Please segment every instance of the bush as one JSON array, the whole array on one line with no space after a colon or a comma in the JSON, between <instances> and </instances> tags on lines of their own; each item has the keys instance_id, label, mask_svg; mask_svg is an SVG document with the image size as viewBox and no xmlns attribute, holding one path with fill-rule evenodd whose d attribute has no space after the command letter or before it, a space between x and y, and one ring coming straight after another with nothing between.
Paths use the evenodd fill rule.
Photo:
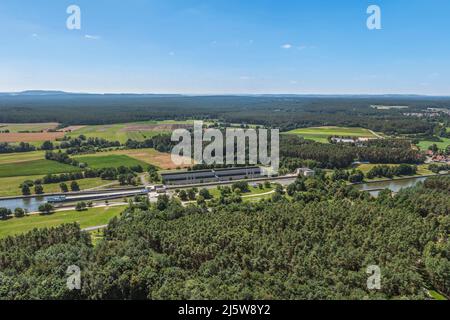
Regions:
<instances>
[{"instance_id":1,"label":"bush","mask_svg":"<svg viewBox=\"0 0 450 320\"><path fill-rule=\"evenodd\" d=\"M22 189L22 194L26 196L30 195L31 193L30 187L26 184L24 184L21 189Z\"/></svg>"},{"instance_id":2,"label":"bush","mask_svg":"<svg viewBox=\"0 0 450 320\"><path fill-rule=\"evenodd\" d=\"M87 204L84 202L78 202L75 207L75 210L78 211L83 211L87 209Z\"/></svg>"},{"instance_id":3,"label":"bush","mask_svg":"<svg viewBox=\"0 0 450 320\"><path fill-rule=\"evenodd\" d=\"M35 194L42 194L44 193L44 189L42 185L41 184L37 184L36 186L35 184L34 191L35 189Z\"/></svg>"},{"instance_id":4,"label":"bush","mask_svg":"<svg viewBox=\"0 0 450 320\"><path fill-rule=\"evenodd\" d=\"M66 193L70 190L69 189L66 183L61 183L60 186L61 192Z\"/></svg>"},{"instance_id":5,"label":"bush","mask_svg":"<svg viewBox=\"0 0 450 320\"><path fill-rule=\"evenodd\" d=\"M210 193L208 189L204 188L200 190L199 195L203 197L206 200L212 199L212 195Z\"/></svg>"},{"instance_id":6,"label":"bush","mask_svg":"<svg viewBox=\"0 0 450 320\"><path fill-rule=\"evenodd\" d=\"M239 181L232 184L232 190L239 189L243 193L249 192L250 191L249 187L248 182L243 181Z\"/></svg>"},{"instance_id":7,"label":"bush","mask_svg":"<svg viewBox=\"0 0 450 320\"><path fill-rule=\"evenodd\" d=\"M80 191L80 189L79 185L76 181L72 181L71 184L71 190L75 192Z\"/></svg>"},{"instance_id":8,"label":"bush","mask_svg":"<svg viewBox=\"0 0 450 320\"><path fill-rule=\"evenodd\" d=\"M50 214L54 212L54 207L53 205L49 203L44 203L46 204L41 204L38 209L41 214Z\"/></svg>"},{"instance_id":9,"label":"bush","mask_svg":"<svg viewBox=\"0 0 450 320\"><path fill-rule=\"evenodd\" d=\"M0 208L0 220L4 220L8 218L8 217L13 214L12 213L10 209L4 208Z\"/></svg>"},{"instance_id":10,"label":"bush","mask_svg":"<svg viewBox=\"0 0 450 320\"><path fill-rule=\"evenodd\" d=\"M25 216L25 210L21 208L16 208L14 211L14 215L16 218L20 218Z\"/></svg>"}]
</instances>

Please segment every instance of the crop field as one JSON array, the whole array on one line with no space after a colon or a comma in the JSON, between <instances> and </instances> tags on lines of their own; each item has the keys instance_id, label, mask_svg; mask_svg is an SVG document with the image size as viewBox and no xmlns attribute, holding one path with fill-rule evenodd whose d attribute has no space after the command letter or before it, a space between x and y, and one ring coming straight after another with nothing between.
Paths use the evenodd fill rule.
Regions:
<instances>
[{"instance_id":1,"label":"crop field","mask_svg":"<svg viewBox=\"0 0 450 320\"><path fill-rule=\"evenodd\" d=\"M362 128L354 127L336 127L330 126L328 127L318 127L302 128L293 130L285 133L290 134L300 135L306 139L312 140L323 143L328 143L328 137L333 136L346 136L353 137L374 138L378 138L370 130Z\"/></svg>"},{"instance_id":2,"label":"crop field","mask_svg":"<svg viewBox=\"0 0 450 320\"><path fill-rule=\"evenodd\" d=\"M90 159L87 159L89 157L103 157L113 155L115 156L120 155L124 155L128 157L138 161L145 169L147 164L153 165L161 169L168 170L175 169L178 167L172 161L171 154L167 153L162 153L156 150L151 148L141 149L120 150L104 152L99 153L85 156L81 156L81 158L86 158L89 165ZM112 161L118 161L118 158L113 158L117 160L110 160ZM79 157L76 158L81 161Z\"/></svg>"},{"instance_id":3,"label":"crop field","mask_svg":"<svg viewBox=\"0 0 450 320\"><path fill-rule=\"evenodd\" d=\"M104 125L95 125L82 127L66 134L70 137L77 137L82 134L88 137L96 137L105 139L111 141L118 141L122 143L126 142L129 139L140 141L147 139L159 134L166 133L171 133L174 129L191 127L194 121L147 121L141 122L120 124Z\"/></svg>"},{"instance_id":4,"label":"crop field","mask_svg":"<svg viewBox=\"0 0 450 320\"><path fill-rule=\"evenodd\" d=\"M102 153L97 154L82 156L73 157L83 163L87 163L89 168L97 169L104 168L112 167L116 168L122 166L130 167L140 165L145 169L147 164L139 160L135 159L123 154L122 155L114 154L106 155Z\"/></svg>"},{"instance_id":5,"label":"crop field","mask_svg":"<svg viewBox=\"0 0 450 320\"><path fill-rule=\"evenodd\" d=\"M14 153L0 154L0 165L5 164L12 163L16 163L29 161L36 160L40 160L44 159L45 152L41 151L34 151L36 152L32 152Z\"/></svg>"},{"instance_id":6,"label":"crop field","mask_svg":"<svg viewBox=\"0 0 450 320\"><path fill-rule=\"evenodd\" d=\"M53 161L43 159L41 160L23 161L23 162L0 164L0 178L5 177L25 176L40 175L75 172L81 170L80 168L60 163Z\"/></svg>"},{"instance_id":7,"label":"crop field","mask_svg":"<svg viewBox=\"0 0 450 320\"><path fill-rule=\"evenodd\" d=\"M41 132L39 133L0 133L0 142L6 142L10 143L15 142L35 142L54 141L65 136L63 132Z\"/></svg>"},{"instance_id":8,"label":"crop field","mask_svg":"<svg viewBox=\"0 0 450 320\"><path fill-rule=\"evenodd\" d=\"M113 207L91 208L89 210L80 212L74 211L67 211L57 212L53 214L44 216L38 215L32 215L21 218L14 218L4 221L0 221L0 239L8 236L26 233L36 228L43 228L54 227L62 224L71 223L78 223L83 228L105 225L112 218L119 215L124 210L124 206L115 206Z\"/></svg>"},{"instance_id":9,"label":"crop field","mask_svg":"<svg viewBox=\"0 0 450 320\"><path fill-rule=\"evenodd\" d=\"M48 123L14 123L1 123L0 126L0 131L4 131L7 130L12 133L16 133L26 131L34 132L45 131L52 129L56 129L59 124L55 122L52 122Z\"/></svg>"}]
</instances>

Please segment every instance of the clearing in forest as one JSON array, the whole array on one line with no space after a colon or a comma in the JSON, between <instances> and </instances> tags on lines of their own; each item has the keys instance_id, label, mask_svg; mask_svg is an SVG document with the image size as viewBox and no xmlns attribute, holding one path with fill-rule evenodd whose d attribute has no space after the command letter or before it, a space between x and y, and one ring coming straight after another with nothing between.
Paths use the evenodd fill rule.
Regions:
<instances>
[{"instance_id":1,"label":"clearing in forest","mask_svg":"<svg viewBox=\"0 0 450 320\"><path fill-rule=\"evenodd\" d=\"M297 129L287 132L287 134L294 134L299 135L307 139L313 140L317 142L328 143L328 137L333 136L357 137L366 138L377 138L377 136L369 130L364 128L356 127L344 127L328 126L323 127L317 127L301 128Z\"/></svg>"}]
</instances>

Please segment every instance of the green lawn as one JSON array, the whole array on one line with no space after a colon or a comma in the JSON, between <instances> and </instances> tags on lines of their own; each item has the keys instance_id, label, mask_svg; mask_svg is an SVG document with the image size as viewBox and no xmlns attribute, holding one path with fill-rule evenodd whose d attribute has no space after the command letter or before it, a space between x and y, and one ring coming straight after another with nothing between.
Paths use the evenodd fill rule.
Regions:
<instances>
[{"instance_id":1,"label":"green lawn","mask_svg":"<svg viewBox=\"0 0 450 320\"><path fill-rule=\"evenodd\" d=\"M38 215L32 215L21 218L14 218L4 221L0 221L0 239L11 235L15 235L28 232L36 228L54 227L66 223L79 223L82 229L83 228L98 226L107 224L111 218L120 214L124 210L125 206L117 206L113 207L93 208L82 212L70 211L57 212L53 214L44 216Z\"/></svg>"},{"instance_id":2,"label":"green lawn","mask_svg":"<svg viewBox=\"0 0 450 320\"><path fill-rule=\"evenodd\" d=\"M87 163L89 168L93 168L95 169L113 167L118 168L116 167L124 166L128 167L132 166L141 165L144 169L149 165L144 162L130 157L126 155L122 155L116 154L105 155L101 153L97 153L97 154L81 156L73 157L83 163Z\"/></svg>"},{"instance_id":3,"label":"green lawn","mask_svg":"<svg viewBox=\"0 0 450 320\"><path fill-rule=\"evenodd\" d=\"M434 290L429 290L428 292L433 299L435 300L439 300L443 301L447 300L447 298L441 294Z\"/></svg>"},{"instance_id":4,"label":"green lawn","mask_svg":"<svg viewBox=\"0 0 450 320\"><path fill-rule=\"evenodd\" d=\"M328 143L328 137L333 136L345 136L358 137L373 138L377 138L370 130L362 128L338 127L329 126L327 127L318 127L302 128L293 130L285 133L288 134L292 134L299 135L307 139L313 140L317 142Z\"/></svg>"},{"instance_id":5,"label":"green lawn","mask_svg":"<svg viewBox=\"0 0 450 320\"><path fill-rule=\"evenodd\" d=\"M270 191L274 190L274 187L260 189L257 187L255 187L249 186L250 192L244 193L242 193L242 196L255 195L266 193L270 192ZM210 194L212 195L216 198L220 197L220 191L216 188L214 188L209 190Z\"/></svg>"},{"instance_id":6,"label":"green lawn","mask_svg":"<svg viewBox=\"0 0 450 320\"><path fill-rule=\"evenodd\" d=\"M73 166L60 163L55 161L48 160L42 159L44 160L36 160L13 163L1 164L0 167L0 178L5 177L27 176L38 175L54 174L61 173L66 173L80 171L81 169Z\"/></svg>"}]
</instances>

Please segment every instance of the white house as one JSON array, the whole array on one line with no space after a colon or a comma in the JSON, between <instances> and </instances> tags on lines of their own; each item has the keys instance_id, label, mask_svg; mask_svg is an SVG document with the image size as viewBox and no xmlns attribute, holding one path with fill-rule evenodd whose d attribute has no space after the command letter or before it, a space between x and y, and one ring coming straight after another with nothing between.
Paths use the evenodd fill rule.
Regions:
<instances>
[{"instance_id":1,"label":"white house","mask_svg":"<svg viewBox=\"0 0 450 320\"><path fill-rule=\"evenodd\" d=\"M305 177L310 177L315 176L315 171L311 169L307 168L298 168L295 173L297 174L295 175L301 175Z\"/></svg>"}]
</instances>

